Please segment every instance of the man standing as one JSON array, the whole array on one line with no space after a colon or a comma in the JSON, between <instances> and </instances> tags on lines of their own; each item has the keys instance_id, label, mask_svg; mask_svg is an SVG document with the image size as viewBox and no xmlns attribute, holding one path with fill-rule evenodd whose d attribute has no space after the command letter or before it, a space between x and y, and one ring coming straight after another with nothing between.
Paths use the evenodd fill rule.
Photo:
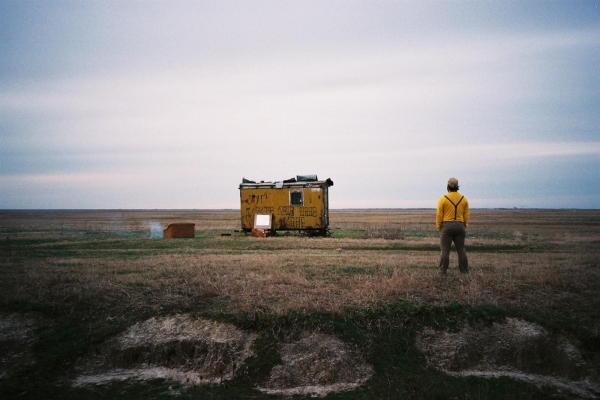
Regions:
<instances>
[{"instance_id":1,"label":"man standing","mask_svg":"<svg viewBox=\"0 0 600 400\"><path fill-rule=\"evenodd\" d=\"M449 255L452 242L455 244L458 255L459 268L461 273L468 273L468 261L465 246L465 241L466 233L464 229L468 227L469 215L469 207L467 198L462 195L458 192L459 187L457 178L449 178L447 186L447 190L448 194L441 197L438 203L436 218L436 226L440 233L440 245L441 251L439 267L439 274L445 275L449 265Z\"/></svg>"}]
</instances>

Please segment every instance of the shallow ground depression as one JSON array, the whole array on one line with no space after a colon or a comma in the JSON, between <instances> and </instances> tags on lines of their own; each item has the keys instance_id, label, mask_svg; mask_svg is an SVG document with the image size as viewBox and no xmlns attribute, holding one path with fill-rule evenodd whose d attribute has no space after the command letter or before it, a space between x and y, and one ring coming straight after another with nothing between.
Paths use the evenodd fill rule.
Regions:
<instances>
[{"instance_id":1,"label":"shallow ground depression","mask_svg":"<svg viewBox=\"0 0 600 400\"><path fill-rule=\"evenodd\" d=\"M366 363L361 354L350 346L334 336L322 334L307 335L295 342L282 344L279 349L282 364L272 368L267 385L258 389L265 393L286 395L309 394L319 396L324 396L331 392L338 392L354 389L366 382L373 374L373 367Z\"/></svg>"},{"instance_id":2,"label":"shallow ground depression","mask_svg":"<svg viewBox=\"0 0 600 400\"><path fill-rule=\"evenodd\" d=\"M38 326L35 315L29 314L13 314L0 314L0 381L7 378L21 368L34 363L34 358L32 350L33 343L38 339L34 329Z\"/></svg>"},{"instance_id":3,"label":"shallow ground depression","mask_svg":"<svg viewBox=\"0 0 600 400\"><path fill-rule=\"evenodd\" d=\"M91 357L79 363L80 376L74 381L74 386L105 383L110 381L131 379L142 380L162 378L177 381L184 384L199 385L231 379L237 369L252 352L250 348L257 335L240 330L232 325L198 318L188 315L177 315L159 318L153 318L132 326L127 331L103 344L99 351L99 355Z\"/></svg>"},{"instance_id":4,"label":"shallow ground depression","mask_svg":"<svg viewBox=\"0 0 600 400\"><path fill-rule=\"evenodd\" d=\"M507 377L533 383L539 386L551 386L560 391L566 391L582 398L600 398L600 382L598 375L584 359L578 347L563 336L551 333L539 325L518 319L508 318L505 323L494 323L490 326L465 326L460 332L452 333L425 329L416 339L416 347L425 354L428 365L455 376L476 376L488 378Z\"/></svg>"}]
</instances>

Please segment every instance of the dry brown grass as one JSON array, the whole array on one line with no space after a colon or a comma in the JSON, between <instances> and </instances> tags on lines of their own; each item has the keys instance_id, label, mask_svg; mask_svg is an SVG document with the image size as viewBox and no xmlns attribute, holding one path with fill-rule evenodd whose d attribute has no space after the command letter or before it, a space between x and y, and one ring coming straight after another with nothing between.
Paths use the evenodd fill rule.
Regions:
<instances>
[{"instance_id":1,"label":"dry brown grass","mask_svg":"<svg viewBox=\"0 0 600 400\"><path fill-rule=\"evenodd\" d=\"M437 236L432 224L433 211L332 212L331 224L334 229L334 238L316 239L295 236L259 239L234 233L232 237L220 237L219 232L239 229L238 213L233 211L47 212L0 213L2 247L0 297L3 302L28 302L66 306L80 302L95 303L117 316L124 307L159 309L168 304L195 307L199 305L236 313L341 312L348 307L368 307L400 300L438 304L457 302L474 306L488 305L521 310L541 316L576 317L597 333L600 329L597 313L600 302L600 211L520 211L474 211L468 242L470 274L461 276L454 267L446 277L437 277ZM145 239L147 221L169 222L174 220L196 222L199 237L188 241L169 241ZM404 239L389 240L380 238L366 239L335 238L337 234L354 230L367 230L367 226L408 232ZM120 232L137 232L140 239L120 237ZM114 235L106 239L93 237L98 231ZM450 265L457 264L453 253Z\"/></svg>"}]
</instances>

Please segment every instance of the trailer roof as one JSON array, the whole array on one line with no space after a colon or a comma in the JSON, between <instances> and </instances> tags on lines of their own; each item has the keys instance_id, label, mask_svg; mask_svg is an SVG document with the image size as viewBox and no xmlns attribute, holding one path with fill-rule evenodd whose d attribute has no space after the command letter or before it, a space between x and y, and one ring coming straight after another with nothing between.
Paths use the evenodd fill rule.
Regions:
<instances>
[{"instance_id":1,"label":"trailer roof","mask_svg":"<svg viewBox=\"0 0 600 400\"><path fill-rule=\"evenodd\" d=\"M295 178L288 179L283 181L267 182L263 181L259 182L252 181L245 178L243 180L239 187L240 189L245 188L268 188L301 187L312 187L316 186L321 187L326 187L333 186L333 181L329 178L325 180L318 180L316 175L300 176L300 175Z\"/></svg>"}]
</instances>

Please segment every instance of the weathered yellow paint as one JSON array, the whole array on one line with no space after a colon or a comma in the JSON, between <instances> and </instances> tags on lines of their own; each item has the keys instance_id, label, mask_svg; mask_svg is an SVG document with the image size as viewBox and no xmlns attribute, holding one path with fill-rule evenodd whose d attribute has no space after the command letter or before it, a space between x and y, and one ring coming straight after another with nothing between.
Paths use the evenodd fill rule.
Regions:
<instances>
[{"instance_id":1,"label":"weathered yellow paint","mask_svg":"<svg viewBox=\"0 0 600 400\"><path fill-rule=\"evenodd\" d=\"M253 229L255 214L270 214L272 219L272 230L325 230L328 226L328 188L332 182L318 181L311 182L297 182L286 184L279 188L274 184L269 183L255 184L244 183L240 185L241 215L242 229L247 231Z\"/></svg>"}]
</instances>

